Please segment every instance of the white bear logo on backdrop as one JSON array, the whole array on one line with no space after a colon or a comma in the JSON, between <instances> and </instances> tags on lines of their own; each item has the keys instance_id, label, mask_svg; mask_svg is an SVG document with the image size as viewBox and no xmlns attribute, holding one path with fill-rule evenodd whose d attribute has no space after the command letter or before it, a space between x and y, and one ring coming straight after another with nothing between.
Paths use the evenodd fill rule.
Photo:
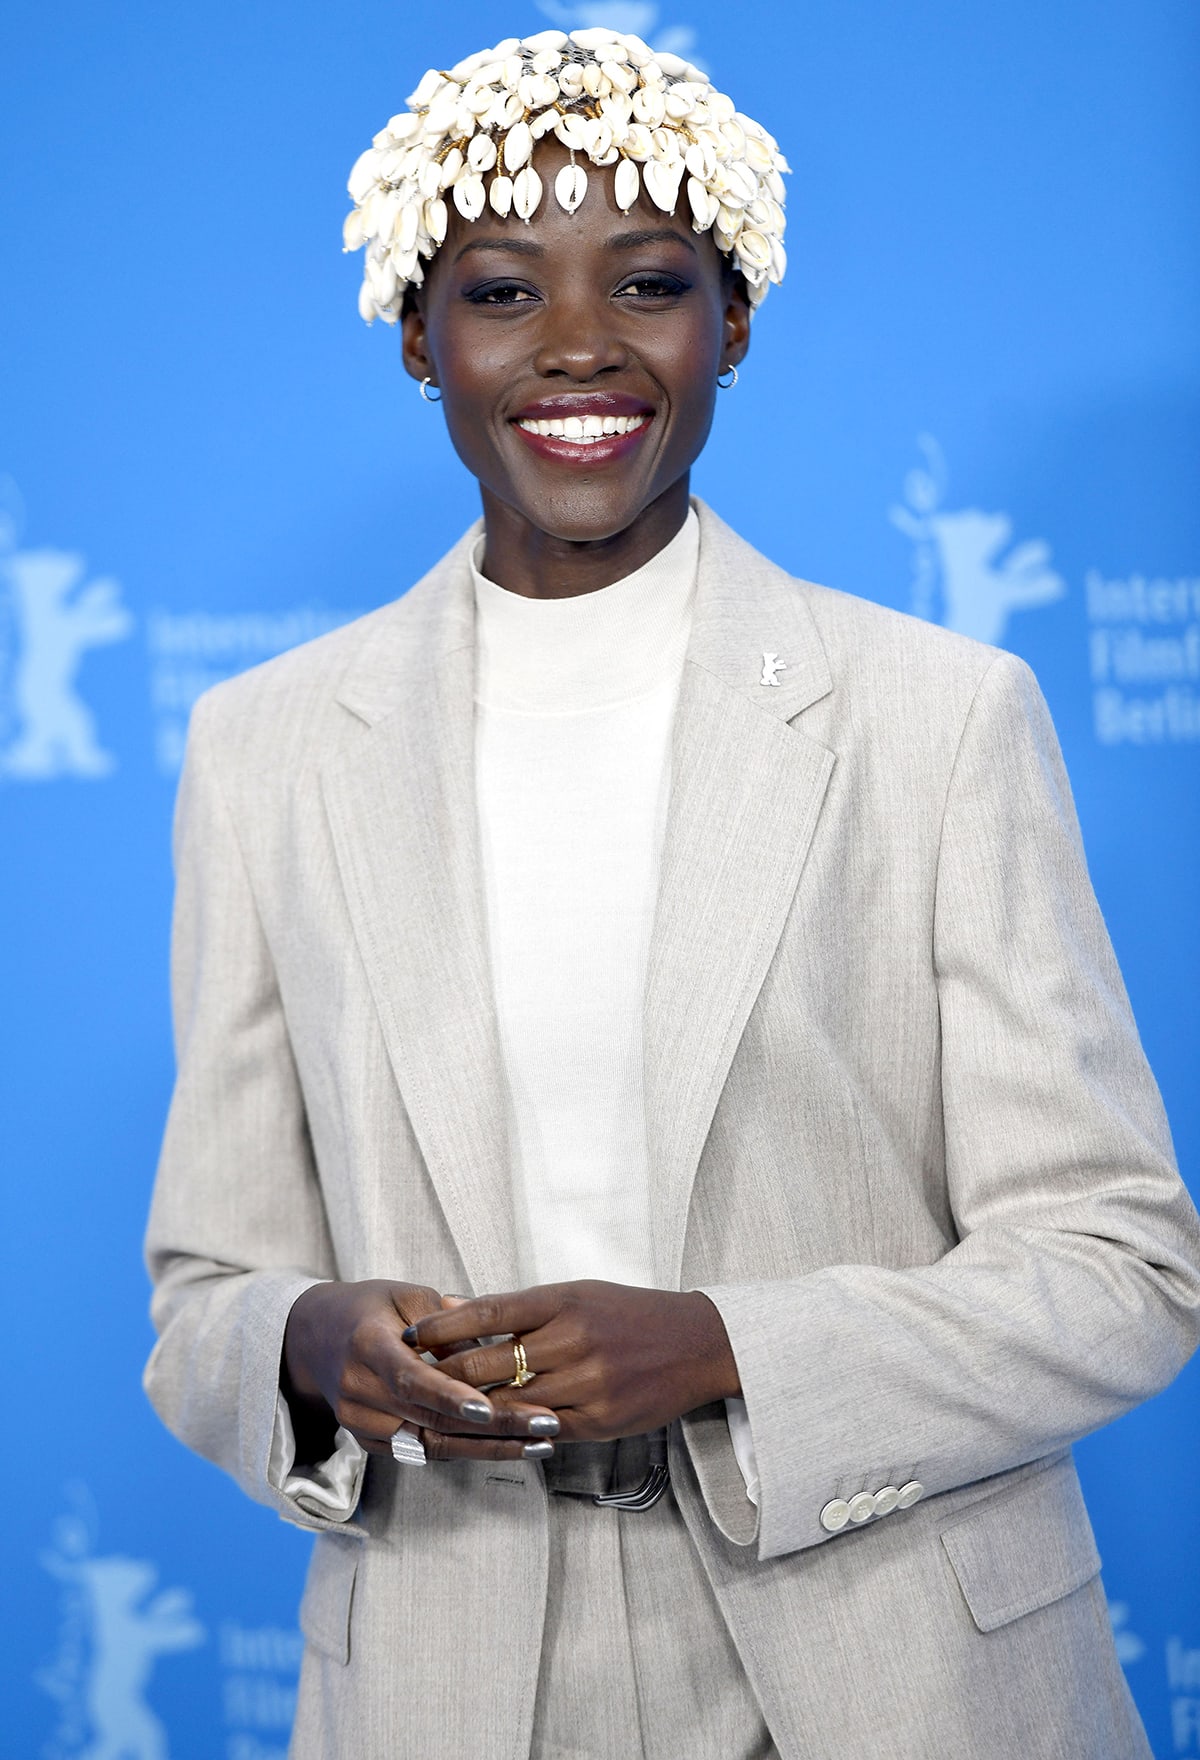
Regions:
<instances>
[{"instance_id":1,"label":"white bear logo on backdrop","mask_svg":"<svg viewBox=\"0 0 1200 1760\"><path fill-rule=\"evenodd\" d=\"M147 1560L95 1554L97 1522L94 1505L86 1487L77 1484L67 1490L72 1510L54 1523L53 1546L40 1560L63 1587L58 1649L53 1662L39 1672L36 1683L58 1703L59 1717L52 1741L42 1752L51 1760L168 1760L167 1731L144 1697L152 1671L160 1656L200 1646L208 1634L193 1614L191 1593L178 1587L152 1594L158 1579L157 1567Z\"/></svg>"},{"instance_id":2,"label":"white bear logo on backdrop","mask_svg":"<svg viewBox=\"0 0 1200 1760\"><path fill-rule=\"evenodd\" d=\"M1161 575L1139 572L1115 578L1092 566L1086 575L1081 605L1086 618L1086 669L1092 688L1093 736L1101 747L1128 745L1147 748L1200 743L1200 575ZM913 542L913 576L909 608L917 615L990 644L1002 644L1013 612L1049 606L1064 597L1067 585L1051 565L1050 548L1042 539L1011 544L1013 525L1007 513L946 508L946 464L936 440L924 434L917 440L924 462L905 476L903 505L890 508L890 521Z\"/></svg>"},{"instance_id":3,"label":"white bear logo on backdrop","mask_svg":"<svg viewBox=\"0 0 1200 1760\"><path fill-rule=\"evenodd\" d=\"M19 498L11 479L2 479L0 489L0 775L25 780L48 780L61 777L98 778L112 774L117 760L99 743L95 718L75 686L86 650L125 639L133 632L134 618L121 601L121 588L113 578L85 581L87 566L81 554L53 549L19 549Z\"/></svg>"},{"instance_id":4,"label":"white bear logo on backdrop","mask_svg":"<svg viewBox=\"0 0 1200 1760\"><path fill-rule=\"evenodd\" d=\"M891 508L890 520L914 542L913 612L989 644L1001 643L1011 612L1047 606L1066 595L1066 583L1050 566L1050 547L1040 539L1011 546L1012 521L1006 514L975 509L945 510L946 470L941 449L932 437L922 434L917 442L926 463L908 472L904 485L905 505Z\"/></svg>"}]
</instances>

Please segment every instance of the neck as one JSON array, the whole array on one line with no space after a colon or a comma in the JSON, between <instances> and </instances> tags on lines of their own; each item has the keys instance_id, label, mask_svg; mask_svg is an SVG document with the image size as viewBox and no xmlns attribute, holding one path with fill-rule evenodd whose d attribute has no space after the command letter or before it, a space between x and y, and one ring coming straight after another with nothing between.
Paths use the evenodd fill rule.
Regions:
<instances>
[{"instance_id":1,"label":"neck","mask_svg":"<svg viewBox=\"0 0 1200 1760\"><path fill-rule=\"evenodd\" d=\"M623 529L603 538L578 540L561 537L537 528L522 514L482 487L486 542L480 572L506 590L531 599L561 599L594 592L632 574L662 550L681 529L688 515L689 477L685 474Z\"/></svg>"}]
</instances>

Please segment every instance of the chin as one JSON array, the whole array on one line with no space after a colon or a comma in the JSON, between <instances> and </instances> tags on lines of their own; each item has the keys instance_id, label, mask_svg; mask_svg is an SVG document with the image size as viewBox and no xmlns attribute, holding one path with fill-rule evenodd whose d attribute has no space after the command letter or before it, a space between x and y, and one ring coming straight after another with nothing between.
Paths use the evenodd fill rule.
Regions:
<instances>
[{"instance_id":1,"label":"chin","mask_svg":"<svg viewBox=\"0 0 1200 1760\"><path fill-rule=\"evenodd\" d=\"M603 542L616 536L630 527L653 501L653 496L645 497L631 493L621 494L606 486L602 491L580 484L549 495L519 503L517 509L530 523L550 537L563 542L576 543Z\"/></svg>"}]
</instances>

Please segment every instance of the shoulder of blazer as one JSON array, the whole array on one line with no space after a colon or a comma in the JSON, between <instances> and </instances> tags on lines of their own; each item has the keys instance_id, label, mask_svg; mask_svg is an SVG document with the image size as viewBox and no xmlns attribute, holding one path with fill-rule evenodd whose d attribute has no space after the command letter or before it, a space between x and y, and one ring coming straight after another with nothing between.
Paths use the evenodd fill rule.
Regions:
<instances>
[{"instance_id":1,"label":"shoulder of blazer","mask_svg":"<svg viewBox=\"0 0 1200 1760\"><path fill-rule=\"evenodd\" d=\"M1001 651L879 603L793 576L757 551L702 503L697 503L701 524L701 579L695 619L705 621L704 650L733 656L743 644L748 647L778 650L786 665L784 680L802 667L811 674L824 672L823 685L810 686L796 707L812 705L804 718L844 729L848 718L860 732L881 719L904 723L912 719L960 724L983 678ZM759 689L757 672L748 690L770 707L786 695Z\"/></svg>"},{"instance_id":2,"label":"shoulder of blazer","mask_svg":"<svg viewBox=\"0 0 1200 1760\"><path fill-rule=\"evenodd\" d=\"M324 728L348 709L368 723L382 717L401 695L412 670L471 640L470 599L463 589L469 582L465 558L482 525L477 521L430 571L400 597L382 607L213 686L199 698L192 713L236 768L253 754L279 762L319 753Z\"/></svg>"},{"instance_id":3,"label":"shoulder of blazer","mask_svg":"<svg viewBox=\"0 0 1200 1760\"><path fill-rule=\"evenodd\" d=\"M915 616L846 592L799 580L795 585L804 595L834 668L844 674L892 676L915 671L926 679L975 684L1003 651Z\"/></svg>"}]
</instances>

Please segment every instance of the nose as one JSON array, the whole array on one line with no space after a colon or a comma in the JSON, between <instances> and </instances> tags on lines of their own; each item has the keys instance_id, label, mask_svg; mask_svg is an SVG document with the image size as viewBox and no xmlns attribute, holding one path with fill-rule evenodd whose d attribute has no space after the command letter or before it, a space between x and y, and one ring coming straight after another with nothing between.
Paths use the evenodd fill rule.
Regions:
<instances>
[{"instance_id":1,"label":"nose","mask_svg":"<svg viewBox=\"0 0 1200 1760\"><path fill-rule=\"evenodd\" d=\"M534 369L540 377L562 376L585 383L608 370L619 370L628 364L628 350L617 334L617 326L607 299L599 297L590 289L581 289L573 294L559 297L551 302L543 320L533 361Z\"/></svg>"}]
</instances>

